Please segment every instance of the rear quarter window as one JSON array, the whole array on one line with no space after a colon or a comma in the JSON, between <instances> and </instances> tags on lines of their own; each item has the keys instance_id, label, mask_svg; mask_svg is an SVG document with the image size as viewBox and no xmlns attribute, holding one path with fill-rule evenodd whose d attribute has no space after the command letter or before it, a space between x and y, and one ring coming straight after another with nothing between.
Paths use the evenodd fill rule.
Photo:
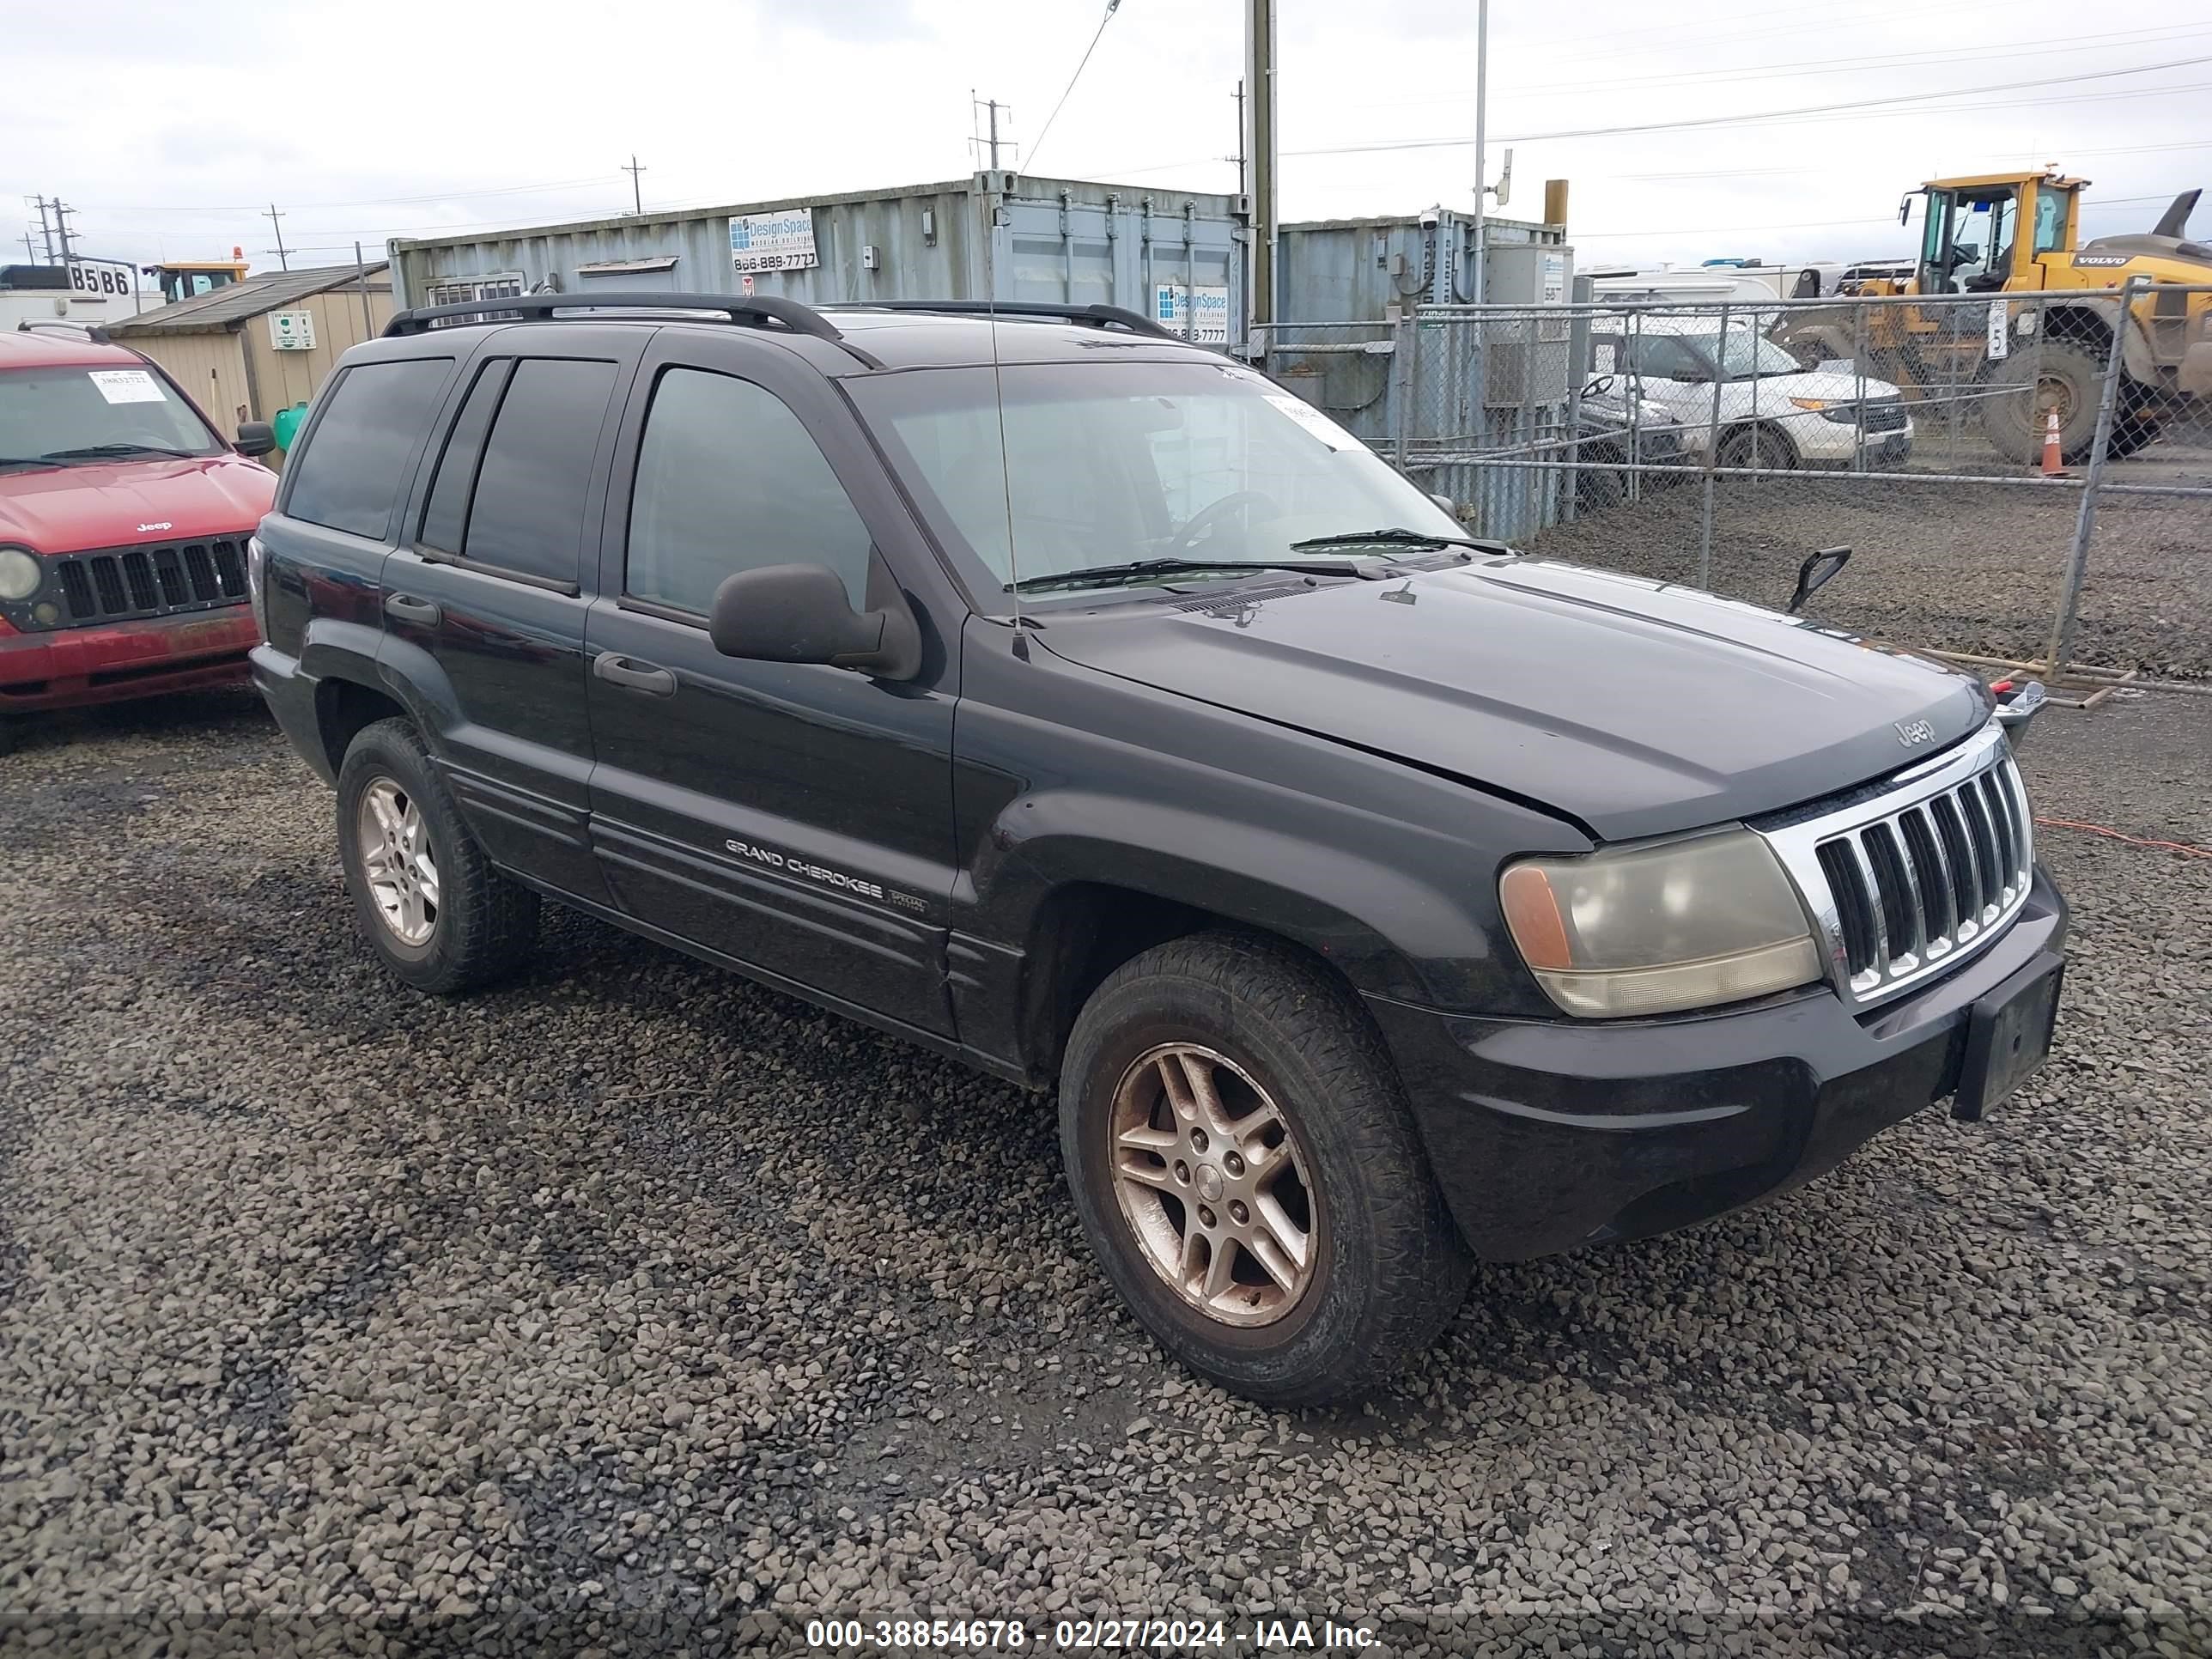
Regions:
<instances>
[{"instance_id":1,"label":"rear quarter window","mask_svg":"<svg viewBox=\"0 0 2212 1659\"><path fill-rule=\"evenodd\" d=\"M378 540L386 538L406 470L454 366L452 358L398 359L349 366L337 378L301 452L287 468L288 484L283 511L291 518Z\"/></svg>"}]
</instances>

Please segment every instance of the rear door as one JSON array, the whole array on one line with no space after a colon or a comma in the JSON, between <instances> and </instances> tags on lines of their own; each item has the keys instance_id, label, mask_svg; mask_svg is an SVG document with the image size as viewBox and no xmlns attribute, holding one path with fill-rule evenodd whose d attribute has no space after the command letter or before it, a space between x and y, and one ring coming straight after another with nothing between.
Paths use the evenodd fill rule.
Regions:
<instances>
[{"instance_id":1,"label":"rear door","mask_svg":"<svg viewBox=\"0 0 2212 1659\"><path fill-rule=\"evenodd\" d=\"M495 332L465 368L448 401L385 575L386 659L421 696L431 745L473 830L495 861L588 900L609 900L586 832L592 747L586 692L585 621L594 574L584 551L597 547L614 411L650 331L561 323L535 325Z\"/></svg>"},{"instance_id":2,"label":"rear door","mask_svg":"<svg viewBox=\"0 0 2212 1659\"><path fill-rule=\"evenodd\" d=\"M609 882L624 908L641 922L861 1012L942 1035L952 1030L944 957L955 854L950 764L959 625L916 590L919 562L932 556L847 406L820 374L786 349L738 331L668 331L640 374L615 457L600 597L590 612L593 834ZM893 685L830 666L735 660L716 652L704 624L716 587L738 569L799 562L836 568L859 609L878 553L900 579L923 624L925 667L918 680Z\"/></svg>"}]
</instances>

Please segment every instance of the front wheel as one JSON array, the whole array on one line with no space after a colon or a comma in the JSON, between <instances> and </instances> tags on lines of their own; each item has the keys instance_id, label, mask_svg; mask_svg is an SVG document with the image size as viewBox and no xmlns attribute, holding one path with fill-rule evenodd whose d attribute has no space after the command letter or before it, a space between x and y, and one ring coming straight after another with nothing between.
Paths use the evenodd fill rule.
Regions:
<instances>
[{"instance_id":1,"label":"front wheel","mask_svg":"<svg viewBox=\"0 0 2212 1659\"><path fill-rule=\"evenodd\" d=\"M1078 1208L1103 1269L1145 1327L1184 1364L1233 1391L1270 1406L1313 1406L1380 1386L1426 1349L1461 1304L1472 1263L1440 1197L1389 1059L1357 1001L1321 969L1285 948L1238 934L1207 933L1173 941L1141 954L1109 976L1083 1010L1071 1036L1060 1087L1062 1150Z\"/></svg>"}]
</instances>

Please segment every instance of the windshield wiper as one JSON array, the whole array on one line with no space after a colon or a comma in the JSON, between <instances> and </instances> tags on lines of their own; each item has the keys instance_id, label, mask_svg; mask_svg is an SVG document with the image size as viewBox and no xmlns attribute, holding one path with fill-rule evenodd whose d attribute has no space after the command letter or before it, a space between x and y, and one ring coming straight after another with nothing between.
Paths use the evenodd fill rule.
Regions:
<instances>
[{"instance_id":1,"label":"windshield wiper","mask_svg":"<svg viewBox=\"0 0 2212 1659\"><path fill-rule=\"evenodd\" d=\"M1488 551L1507 551L1503 544L1454 535L1424 532L1404 527L1384 527L1308 538L1290 544L1293 551L1313 548L1362 545L1394 545L1429 547L1457 546Z\"/></svg>"},{"instance_id":2,"label":"windshield wiper","mask_svg":"<svg viewBox=\"0 0 2212 1659\"><path fill-rule=\"evenodd\" d=\"M131 442L112 442L59 449L46 453L38 459L47 461L146 454L185 459L196 458L196 452L175 447Z\"/></svg>"},{"instance_id":3,"label":"windshield wiper","mask_svg":"<svg viewBox=\"0 0 2212 1659\"><path fill-rule=\"evenodd\" d=\"M1351 561L1295 560L1245 561L1170 558L1163 557L1041 574L1005 585L1005 592L1024 592L1058 586L1098 586L1151 576L1200 573L1285 570L1305 574L1355 576L1364 574L1359 564Z\"/></svg>"},{"instance_id":4,"label":"windshield wiper","mask_svg":"<svg viewBox=\"0 0 2212 1659\"><path fill-rule=\"evenodd\" d=\"M45 457L33 456L0 456L0 467L12 467L21 466L36 467L61 465Z\"/></svg>"}]
</instances>

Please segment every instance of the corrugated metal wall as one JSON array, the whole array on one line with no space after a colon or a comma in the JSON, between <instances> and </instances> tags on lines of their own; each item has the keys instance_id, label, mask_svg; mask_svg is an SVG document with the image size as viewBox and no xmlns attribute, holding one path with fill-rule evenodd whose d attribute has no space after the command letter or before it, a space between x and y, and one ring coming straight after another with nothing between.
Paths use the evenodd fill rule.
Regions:
<instances>
[{"instance_id":1,"label":"corrugated metal wall","mask_svg":"<svg viewBox=\"0 0 2212 1659\"><path fill-rule=\"evenodd\" d=\"M434 283L514 277L526 290L552 281L562 293L587 294L594 289L665 289L729 295L748 291L732 261L728 224L734 215L808 213L818 264L806 270L755 272L750 291L819 304L901 299L985 299L987 267L1000 300L1112 303L1153 315L1224 317L1224 343L1241 340L1243 216L1234 198L1030 178L1002 173L900 190L731 205L678 214L617 218L486 237L392 241L389 246L398 304L418 305ZM592 266L674 259L665 271L591 273Z\"/></svg>"},{"instance_id":2,"label":"corrugated metal wall","mask_svg":"<svg viewBox=\"0 0 2212 1659\"><path fill-rule=\"evenodd\" d=\"M241 337L250 358L256 407L252 418L270 420L279 409L312 399L347 348L379 333L394 310L388 281L372 272L366 296L356 283L311 296L285 309L305 310L313 315L315 346L306 350L273 349L267 315L251 318L242 325ZM368 307L366 320L363 314L364 297Z\"/></svg>"},{"instance_id":3,"label":"corrugated metal wall","mask_svg":"<svg viewBox=\"0 0 2212 1659\"><path fill-rule=\"evenodd\" d=\"M1455 211L1439 210L1433 215L1304 222L1285 225L1278 234L1278 319L1286 323L1382 321L1393 306L1466 304L1471 298L1473 220ZM1484 223L1485 241L1492 248L1521 242L1562 243L1562 228L1490 217Z\"/></svg>"},{"instance_id":4,"label":"corrugated metal wall","mask_svg":"<svg viewBox=\"0 0 2212 1659\"><path fill-rule=\"evenodd\" d=\"M118 340L160 365L187 392L226 438L233 434L240 420L254 418L241 339L231 332L198 334L146 334Z\"/></svg>"}]
</instances>

